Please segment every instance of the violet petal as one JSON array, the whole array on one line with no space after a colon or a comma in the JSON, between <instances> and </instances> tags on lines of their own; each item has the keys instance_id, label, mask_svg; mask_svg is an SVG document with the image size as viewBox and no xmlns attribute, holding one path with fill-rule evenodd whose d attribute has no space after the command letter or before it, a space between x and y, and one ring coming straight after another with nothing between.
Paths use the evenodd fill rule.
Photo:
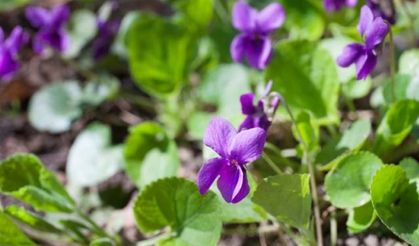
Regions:
<instances>
[{"instance_id":1,"label":"violet petal","mask_svg":"<svg viewBox=\"0 0 419 246\"><path fill-rule=\"evenodd\" d=\"M356 62L361 55L363 54L364 50L364 46L360 44L356 43L352 43L352 44L347 45L344 49L341 54L337 59L337 64L342 67L347 67Z\"/></svg>"},{"instance_id":2,"label":"violet petal","mask_svg":"<svg viewBox=\"0 0 419 246\"><path fill-rule=\"evenodd\" d=\"M255 28L257 13L258 12L242 0L238 0L235 4L233 8L232 21L235 28L243 32L250 32Z\"/></svg>"},{"instance_id":3,"label":"violet petal","mask_svg":"<svg viewBox=\"0 0 419 246\"><path fill-rule=\"evenodd\" d=\"M359 21L358 26L358 30L362 37L364 35L368 28L372 23L374 19L374 16L371 10L368 6L364 6L361 8L361 12Z\"/></svg>"},{"instance_id":4,"label":"violet petal","mask_svg":"<svg viewBox=\"0 0 419 246\"><path fill-rule=\"evenodd\" d=\"M239 62L243 59L246 54L246 45L248 42L248 38L246 34L239 34L234 38L230 46L230 51L233 61L238 62Z\"/></svg>"},{"instance_id":5,"label":"violet petal","mask_svg":"<svg viewBox=\"0 0 419 246\"><path fill-rule=\"evenodd\" d=\"M246 115L250 115L254 113L255 113L256 109L254 105L254 101L255 95L252 93L247 93L240 96L240 101L241 105L242 113Z\"/></svg>"},{"instance_id":6,"label":"violet petal","mask_svg":"<svg viewBox=\"0 0 419 246\"><path fill-rule=\"evenodd\" d=\"M203 194L207 193L212 184L219 175L223 166L224 165L228 165L228 161L226 159L218 158L214 158L209 160L201 167L201 168L198 174L197 180L198 188L200 193Z\"/></svg>"},{"instance_id":7,"label":"violet petal","mask_svg":"<svg viewBox=\"0 0 419 246\"><path fill-rule=\"evenodd\" d=\"M266 131L260 128L253 128L248 130L244 130L240 132L235 136L233 138L229 146L229 153L230 159L235 160L240 164L245 164L257 160L262 154L266 138Z\"/></svg>"},{"instance_id":8,"label":"violet petal","mask_svg":"<svg viewBox=\"0 0 419 246\"><path fill-rule=\"evenodd\" d=\"M227 121L221 118L216 117L211 120L206 130L203 140L204 144L211 148L222 157L228 157L228 147L232 139L237 133L233 126Z\"/></svg>"},{"instance_id":9,"label":"violet petal","mask_svg":"<svg viewBox=\"0 0 419 246\"><path fill-rule=\"evenodd\" d=\"M263 33L268 33L280 27L284 23L285 19L285 12L282 6L278 3L271 3L259 12L257 16L257 20L256 21L258 30L262 32Z\"/></svg>"},{"instance_id":10,"label":"violet petal","mask_svg":"<svg viewBox=\"0 0 419 246\"><path fill-rule=\"evenodd\" d=\"M374 20L368 27L365 33L365 41L366 45L369 49L373 49L374 47L382 42L389 31L389 25L386 23L384 21L381 17L378 17L374 19Z\"/></svg>"},{"instance_id":11,"label":"violet petal","mask_svg":"<svg viewBox=\"0 0 419 246\"><path fill-rule=\"evenodd\" d=\"M369 52L365 54L356 62L357 78L358 80L362 80L366 78L373 70L375 67L377 63L377 57L371 52Z\"/></svg>"},{"instance_id":12,"label":"violet petal","mask_svg":"<svg viewBox=\"0 0 419 246\"><path fill-rule=\"evenodd\" d=\"M272 50L272 45L270 39L267 37L260 37L259 39L255 39L250 42L247 46L246 50L248 63L253 67L257 69L264 69L269 61L271 56Z\"/></svg>"},{"instance_id":13,"label":"violet petal","mask_svg":"<svg viewBox=\"0 0 419 246\"><path fill-rule=\"evenodd\" d=\"M220 177L217 182L217 185L225 201L231 203L233 202L233 200L237 202L237 195L244 195L238 193L243 193L242 188L247 182L247 178L241 167L237 165L224 165L221 170Z\"/></svg>"}]
</instances>

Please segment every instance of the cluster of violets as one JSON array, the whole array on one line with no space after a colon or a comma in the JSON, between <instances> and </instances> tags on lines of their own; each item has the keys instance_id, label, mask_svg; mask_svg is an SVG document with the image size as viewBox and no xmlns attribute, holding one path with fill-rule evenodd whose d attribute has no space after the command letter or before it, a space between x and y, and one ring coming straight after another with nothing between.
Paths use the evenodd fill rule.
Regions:
<instances>
[{"instance_id":1,"label":"cluster of violets","mask_svg":"<svg viewBox=\"0 0 419 246\"><path fill-rule=\"evenodd\" d=\"M250 189L247 178L246 165L260 158L262 154L268 129L271 124L273 116L281 100L280 94L270 93L272 82L270 81L260 99L255 103L255 94L249 93L241 95L240 102L245 118L237 130L226 120L219 118L212 119L209 124L204 136L203 143L217 153L219 157L208 160L202 167L198 174L197 183L201 195L207 193L213 183L217 180L217 186L226 202L233 203L238 203L248 195ZM285 11L279 3L273 3L259 11L251 7L242 0L238 0L233 7L232 20L233 26L241 32L233 40L230 47L232 59L236 62L240 62L245 58L250 66L258 70L263 70L270 61L273 51L270 34L283 25L285 18ZM356 69L356 76L358 80L365 79L373 70L377 62L376 50L383 42L390 29L389 23L394 23L394 16L385 16L379 5L373 0L367 0L367 5L362 6L358 30L364 41L363 43L353 43L346 46L337 60L337 64L342 67L347 67L355 63ZM345 6L353 7L357 4L357 0L323 0L326 11L337 11Z\"/></svg>"},{"instance_id":2,"label":"cluster of violets","mask_svg":"<svg viewBox=\"0 0 419 246\"><path fill-rule=\"evenodd\" d=\"M44 53L46 48L50 48L60 53L64 53L69 47L71 41L66 28L70 15L70 8L66 5L59 5L50 9L32 6L28 6L25 10L25 15L32 27L36 28L36 31L32 38L32 48L34 52L40 55ZM11 33L9 38L5 39L3 31L0 27L0 81L9 81L16 73L19 69L20 65L18 59L18 54L22 47L29 42L30 36L22 27L16 26ZM118 31L119 27L119 22L105 20L97 17L97 25L99 34L93 42L92 51L92 55L94 59L99 59L108 53L112 39Z\"/></svg>"},{"instance_id":3,"label":"cluster of violets","mask_svg":"<svg viewBox=\"0 0 419 246\"><path fill-rule=\"evenodd\" d=\"M250 190L247 177L246 165L260 158L263 152L268 128L270 127L272 119L281 100L280 96L275 93L271 93L272 81L269 81L261 97L255 102L256 95L252 93L243 94L240 98L241 108L245 118L237 131L227 120L220 118L215 118L211 120L205 133L203 141L205 145L209 147L217 153L219 157L208 160L199 171L197 181L199 192L204 195L218 177L217 185L224 200L230 203L238 203L246 197ZM277 3L271 4L259 11L251 7L243 1L239 0L234 6L232 20L234 27L241 32L234 39L231 45L231 55L234 61L239 62L245 58L251 67L260 70L264 69L271 59L273 47L269 35L283 24L285 17L285 12L281 5Z\"/></svg>"}]
</instances>

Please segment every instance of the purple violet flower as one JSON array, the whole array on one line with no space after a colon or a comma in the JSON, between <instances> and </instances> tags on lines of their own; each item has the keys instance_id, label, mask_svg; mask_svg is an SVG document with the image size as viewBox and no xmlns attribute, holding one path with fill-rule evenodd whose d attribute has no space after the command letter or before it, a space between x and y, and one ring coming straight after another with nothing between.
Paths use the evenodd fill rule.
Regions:
<instances>
[{"instance_id":1,"label":"purple violet flower","mask_svg":"<svg viewBox=\"0 0 419 246\"><path fill-rule=\"evenodd\" d=\"M0 79L4 81L10 80L19 68L18 55L19 50L28 42L29 37L20 26L16 26L12 31L8 38L6 39L3 31L0 27Z\"/></svg>"},{"instance_id":2,"label":"purple violet flower","mask_svg":"<svg viewBox=\"0 0 419 246\"><path fill-rule=\"evenodd\" d=\"M98 31L98 35L96 39L94 40L92 50L93 48L93 58L97 60L101 58L106 55L108 53L112 43L112 41L115 35L118 31L119 30L120 22L118 21L109 21L101 20L99 17L97 20Z\"/></svg>"},{"instance_id":3,"label":"purple violet flower","mask_svg":"<svg viewBox=\"0 0 419 246\"><path fill-rule=\"evenodd\" d=\"M246 117L244 121L240 124L239 131L240 131L257 127L261 128L267 131L271 124L271 119L275 113L279 105L281 98L277 93L269 95L272 85L272 81L269 81L265 89L264 93L258 101L256 105L254 104L255 94L251 93L248 93L241 95L240 100L241 104L242 112Z\"/></svg>"},{"instance_id":4,"label":"purple violet flower","mask_svg":"<svg viewBox=\"0 0 419 246\"><path fill-rule=\"evenodd\" d=\"M242 33L237 35L231 43L230 50L232 58L235 62L239 62L245 58L251 66L257 69L264 69L272 56L272 45L269 34L280 27L284 23L285 17L285 13L283 7L278 3L273 3L265 7L263 10L259 11L251 7L242 0L240 0L235 3L233 10L232 22L234 27Z\"/></svg>"},{"instance_id":5,"label":"purple violet flower","mask_svg":"<svg viewBox=\"0 0 419 246\"><path fill-rule=\"evenodd\" d=\"M378 0L367 0L367 5L369 6L373 13L375 17L380 17L387 21L391 24L395 24L396 20L395 11L394 5L392 0L386 0L382 1ZM382 4L386 6L387 7L382 6Z\"/></svg>"},{"instance_id":6,"label":"purple violet flower","mask_svg":"<svg viewBox=\"0 0 419 246\"><path fill-rule=\"evenodd\" d=\"M364 79L372 72L376 65L377 61L377 56L375 50L375 48L383 42L389 30L389 25L380 17L374 17L372 10L367 6L363 6L361 10L361 14L358 26L358 30L363 38L364 38L365 44L353 43L345 47L342 53L337 60L337 64L342 67L347 67L353 64L357 65L356 66L357 79L360 80Z\"/></svg>"},{"instance_id":7,"label":"purple violet flower","mask_svg":"<svg viewBox=\"0 0 419 246\"><path fill-rule=\"evenodd\" d=\"M35 36L33 42L33 48L36 53L41 54L43 51L46 45L48 45L56 50L60 52L64 52L68 48L70 40L68 34L65 29L66 24L68 21L70 14L70 9L65 5L60 5L55 7L50 10L41 7L37 7L31 6L27 7L25 13L27 18L30 22L33 27L38 28L38 32Z\"/></svg>"},{"instance_id":8,"label":"purple violet flower","mask_svg":"<svg viewBox=\"0 0 419 246\"><path fill-rule=\"evenodd\" d=\"M254 128L237 132L229 122L221 118L215 118L210 121L204 137L204 144L214 150L220 157L208 160L202 167L198 174L197 183L200 194L206 194L213 183L218 177L217 186L226 202L233 203L237 203L246 197L250 190L247 178L245 165L258 159L262 154L266 138L266 132L260 128Z\"/></svg>"},{"instance_id":9,"label":"purple violet flower","mask_svg":"<svg viewBox=\"0 0 419 246\"><path fill-rule=\"evenodd\" d=\"M323 4L325 8L328 12L335 12L340 10L345 6L349 7L353 7L356 6L357 2L357 0L323 0Z\"/></svg>"}]
</instances>

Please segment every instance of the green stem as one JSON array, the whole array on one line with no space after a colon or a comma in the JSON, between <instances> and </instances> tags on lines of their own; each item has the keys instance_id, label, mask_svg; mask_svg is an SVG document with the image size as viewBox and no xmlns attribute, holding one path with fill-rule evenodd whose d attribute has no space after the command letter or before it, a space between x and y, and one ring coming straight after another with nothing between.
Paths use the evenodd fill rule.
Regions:
<instances>
[{"instance_id":1,"label":"green stem","mask_svg":"<svg viewBox=\"0 0 419 246\"><path fill-rule=\"evenodd\" d=\"M152 238L141 241L136 244L136 246L149 246L156 245L158 241L159 241L166 238L170 237L170 235L166 233L160 235L158 235Z\"/></svg>"},{"instance_id":2,"label":"green stem","mask_svg":"<svg viewBox=\"0 0 419 246\"><path fill-rule=\"evenodd\" d=\"M284 99L283 104L289 115L296 129L297 134L300 142L303 146L304 152L302 162L308 166L310 177L311 188L312 192L311 193L313 201L314 207L314 212L316 229L317 241L317 246L323 246L323 237L322 232L320 211L319 206L319 202L317 190L316 176L315 173L314 163L310 155L308 146L302 139L302 135L298 127L294 116L291 110Z\"/></svg>"},{"instance_id":3,"label":"green stem","mask_svg":"<svg viewBox=\"0 0 419 246\"><path fill-rule=\"evenodd\" d=\"M296 163L283 156L280 149L277 148L274 144L267 142L265 144L265 148L270 150L278 157L279 161L284 163L285 165L290 167L293 169L298 168L299 165Z\"/></svg>"},{"instance_id":4,"label":"green stem","mask_svg":"<svg viewBox=\"0 0 419 246\"><path fill-rule=\"evenodd\" d=\"M82 212L81 210L77 209L76 211L79 216L87 223L93 232L97 235L101 237L106 237L113 240L114 238L111 236L104 230L99 226L91 219L90 220L89 216Z\"/></svg>"},{"instance_id":5,"label":"green stem","mask_svg":"<svg viewBox=\"0 0 419 246\"><path fill-rule=\"evenodd\" d=\"M389 29L390 47L390 66L391 84L391 101L394 102L398 99L396 99L396 94L395 89L396 91L395 69L396 71L395 64L395 47L393 38L393 34L391 28L391 24L387 22L387 25L389 25Z\"/></svg>"},{"instance_id":6,"label":"green stem","mask_svg":"<svg viewBox=\"0 0 419 246\"><path fill-rule=\"evenodd\" d=\"M269 156L264 153L262 156L262 157L269 165L277 174L283 174L283 173L275 164Z\"/></svg>"},{"instance_id":7,"label":"green stem","mask_svg":"<svg viewBox=\"0 0 419 246\"><path fill-rule=\"evenodd\" d=\"M330 230L331 242L331 246L336 246L337 244L337 232L338 228L337 227L336 212L334 211L331 212L330 225Z\"/></svg>"}]
</instances>

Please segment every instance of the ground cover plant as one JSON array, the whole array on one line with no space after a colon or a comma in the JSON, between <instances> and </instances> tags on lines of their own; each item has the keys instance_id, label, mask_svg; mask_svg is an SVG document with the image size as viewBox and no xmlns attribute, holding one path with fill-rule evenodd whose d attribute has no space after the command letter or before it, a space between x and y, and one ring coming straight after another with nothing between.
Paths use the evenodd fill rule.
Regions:
<instances>
[{"instance_id":1,"label":"ground cover plant","mask_svg":"<svg viewBox=\"0 0 419 246\"><path fill-rule=\"evenodd\" d=\"M93 246L124 245L372 245L419 245L419 2L412 0L113 0L106 1L86 0L0 1L0 245L89 245Z\"/></svg>"}]
</instances>

